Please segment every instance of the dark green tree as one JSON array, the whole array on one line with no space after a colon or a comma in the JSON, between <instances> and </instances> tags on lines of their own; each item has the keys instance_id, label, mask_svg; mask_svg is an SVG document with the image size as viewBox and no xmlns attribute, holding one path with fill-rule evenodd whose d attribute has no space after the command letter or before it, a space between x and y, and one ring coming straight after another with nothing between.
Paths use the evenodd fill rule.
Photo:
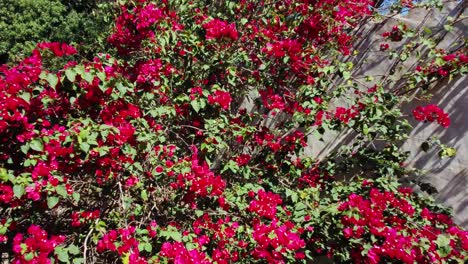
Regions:
<instances>
[{"instance_id":1,"label":"dark green tree","mask_svg":"<svg viewBox=\"0 0 468 264\"><path fill-rule=\"evenodd\" d=\"M80 44L80 48L86 51L92 45L94 49L103 43L101 35L108 30L110 19L107 19L102 11L105 6L97 1L79 1L75 3L71 1L49 0L1 0L0 5L0 63L4 63L29 54L38 41L55 41Z\"/></svg>"}]
</instances>

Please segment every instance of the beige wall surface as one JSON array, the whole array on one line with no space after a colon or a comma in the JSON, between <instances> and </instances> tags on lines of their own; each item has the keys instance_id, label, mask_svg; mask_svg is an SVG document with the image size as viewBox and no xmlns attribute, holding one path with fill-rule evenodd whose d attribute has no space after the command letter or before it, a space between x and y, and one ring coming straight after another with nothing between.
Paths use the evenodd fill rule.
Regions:
<instances>
[{"instance_id":1,"label":"beige wall surface","mask_svg":"<svg viewBox=\"0 0 468 264\"><path fill-rule=\"evenodd\" d=\"M468 79L466 75L457 77L452 80L441 80L431 86L433 97L427 100L418 100L418 94L414 94L413 100L403 107L403 112L408 115L408 119L413 126L410 136L401 147L411 153L407 162L407 166L412 166L422 170L423 174L421 180L430 184L437 189L436 200L448 206L453 208L454 220L464 228L468 228L468 83ZM398 58L390 60L385 53L379 50L380 45L383 41L381 36L383 32L391 30L392 26L402 22L414 29L420 31L426 28L437 33L452 17L457 20L452 31L446 34L434 34L438 41L437 47L451 51L459 46L467 36L468 13L466 9L468 4L464 1L445 1L445 7L442 11L431 9L417 8L404 15L384 16L384 24L379 21L368 21L357 33L363 36L363 40L356 48L361 52L351 60L357 70L353 73L353 77L370 75L374 76L387 75L393 66L396 72L391 78L395 80L388 88L398 85L398 78L413 70L418 63L415 59L401 63ZM313 137L309 137L309 146L313 146L306 150L306 155L311 155L319 158L327 155L326 151L333 151L342 144L350 142L353 138L353 134L345 131L340 133L329 132L325 134L324 141L318 141ZM449 114L451 121L450 128L444 128L438 125L418 122L412 117L411 112L417 105L436 104ZM434 136L438 137L443 144L457 149L457 155L452 158L440 158L435 148L427 152L421 151L421 144L429 138ZM396 43L388 42L391 48L396 50L406 44L404 40ZM421 50L423 60L425 50ZM403 67L398 67L398 63Z\"/></svg>"}]
</instances>

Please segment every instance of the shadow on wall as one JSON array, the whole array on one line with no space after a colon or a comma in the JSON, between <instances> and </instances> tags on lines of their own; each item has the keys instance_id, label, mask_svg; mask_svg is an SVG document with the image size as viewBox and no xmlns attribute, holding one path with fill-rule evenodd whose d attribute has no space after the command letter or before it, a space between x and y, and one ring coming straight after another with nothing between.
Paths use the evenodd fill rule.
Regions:
<instances>
[{"instance_id":1,"label":"shadow on wall","mask_svg":"<svg viewBox=\"0 0 468 264\"><path fill-rule=\"evenodd\" d=\"M436 201L446 204L452 204L454 216L454 220L461 226L466 229L468 225L468 218L466 218L467 211L468 205L468 189L467 191L468 183L468 169L464 169L457 174L444 186L439 190L439 193L436 198Z\"/></svg>"},{"instance_id":2,"label":"shadow on wall","mask_svg":"<svg viewBox=\"0 0 468 264\"><path fill-rule=\"evenodd\" d=\"M408 160L408 165L422 170L424 175L422 181L434 187L439 192L435 197L437 201L453 208L455 222L464 228L468 229L468 80L467 75L450 80L446 77L433 84L430 91L434 96L429 100L419 100L417 94L410 103L403 106L402 112L408 116L408 120L414 128L406 141L401 144L402 148L410 152ZM389 67L395 62L381 56L376 49L380 43L377 38L359 44L357 48L362 51L353 61L355 65L360 65L352 76L387 74ZM465 8L466 4L462 3L453 3L448 13L439 14L431 13L424 13L423 9L409 15L422 19L415 19L412 26L419 27L429 26L434 32L443 25L448 16L466 14ZM331 152L336 152L343 145L350 145L355 139L355 134L351 131L342 131L341 133L325 135L325 142L315 142L309 145L316 147L309 153L319 158L324 157ZM436 104L450 115L451 123L450 128L444 128L437 124L417 122L412 115L412 111L417 105ZM440 139L441 143L457 149L458 154L452 158L441 159L438 154L438 150L434 147L427 152L421 151L421 144L431 137L436 137ZM454 44L461 39L459 35L465 35L467 31L467 22L463 22L454 25L459 34L447 34L440 37L440 46L452 51ZM370 25L359 30L365 35L387 30L397 23L398 17L387 19L384 28L377 28ZM410 68L414 68L419 62L412 60Z\"/></svg>"},{"instance_id":3,"label":"shadow on wall","mask_svg":"<svg viewBox=\"0 0 468 264\"><path fill-rule=\"evenodd\" d=\"M411 152L408 163L415 167L424 171L425 176L422 182L427 182L436 188L440 192L435 198L446 205L453 207L454 218L456 222L465 228L468 228L468 208L467 204L468 194L468 117L467 113L468 111L468 79L467 76L450 81L441 81L434 89L434 97L429 101L413 100L410 105L406 105L403 111L410 116L410 122L415 128L411 133L409 138L404 144L402 148ZM450 115L451 123L450 128L444 128L436 124L421 123L413 119L411 112L417 105L426 105L429 104L436 104ZM438 154L439 150L433 147L427 152L423 152L420 147L422 143L432 137L440 138L441 143L457 149L457 155L452 158L440 158Z\"/></svg>"},{"instance_id":4,"label":"shadow on wall","mask_svg":"<svg viewBox=\"0 0 468 264\"><path fill-rule=\"evenodd\" d=\"M464 228L468 229L468 114L468 79L467 75L449 81L447 77L439 81L431 88L432 98L425 101L416 99L403 108L403 112L409 116L409 120L414 129L402 148L410 151L411 155L408 159L409 164L424 171L425 175L424 181L435 187L438 191L436 197L437 201L453 208L454 220ZM436 124L427 124L418 122L412 118L411 112L417 105L435 104L449 114L451 124L449 128L444 128ZM457 155L452 158L441 159L438 155L438 150L434 148L425 154L420 147L425 140L432 137L440 139L441 143L457 149ZM460 37L453 34L448 34L441 40L440 47L454 48L454 43L456 44ZM464 3L459 3L450 13L450 15L461 14L466 14ZM468 23L464 22L454 25L462 35L466 35Z\"/></svg>"}]
</instances>

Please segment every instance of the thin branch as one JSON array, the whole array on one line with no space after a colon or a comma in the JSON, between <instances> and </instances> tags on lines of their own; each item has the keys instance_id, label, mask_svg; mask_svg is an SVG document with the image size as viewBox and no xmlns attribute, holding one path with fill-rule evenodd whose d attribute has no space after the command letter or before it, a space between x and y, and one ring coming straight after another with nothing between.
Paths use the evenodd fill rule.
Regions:
<instances>
[{"instance_id":1,"label":"thin branch","mask_svg":"<svg viewBox=\"0 0 468 264\"><path fill-rule=\"evenodd\" d=\"M90 236L94 230L94 228L91 228L86 237L84 242L83 259L83 264L86 264L87 262L87 250L88 250L87 246L88 240Z\"/></svg>"}]
</instances>

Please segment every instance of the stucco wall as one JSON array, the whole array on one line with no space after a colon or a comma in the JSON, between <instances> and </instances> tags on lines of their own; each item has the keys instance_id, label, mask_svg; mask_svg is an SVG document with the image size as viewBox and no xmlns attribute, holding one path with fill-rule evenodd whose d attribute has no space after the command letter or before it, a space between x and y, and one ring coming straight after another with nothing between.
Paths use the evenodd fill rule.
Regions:
<instances>
[{"instance_id":1,"label":"stucco wall","mask_svg":"<svg viewBox=\"0 0 468 264\"><path fill-rule=\"evenodd\" d=\"M451 80L443 79L432 85L431 91L435 95L429 100L421 101L418 94L413 94L413 99L403 109L414 128L411 133L409 139L403 143L402 148L410 152L410 156L407 162L407 166L413 166L423 171L422 181L430 184L437 189L436 200L453 208L455 222L468 229L468 79L465 75ZM392 68L397 72L390 78L396 80L386 88L394 88L401 76L413 70L419 62L413 59L405 62L398 62L399 58L392 60L388 59L385 53L379 50L379 45L383 42L381 34L386 31L390 31L393 25L403 22L416 30L423 30L427 28L436 33L446 23L448 17L460 18L468 15L466 8L468 4L464 1L447 1L443 11L418 8L397 16L384 16L385 22L369 20L358 32L364 40L357 45L360 55L351 59L356 69L352 76L386 76ZM330 151L336 150L341 144L346 144L353 140L353 134L347 130L340 133L327 132L324 137L324 141L318 141L314 137L310 137L308 142L311 147L306 151L306 155L311 155L318 158L323 157ZM417 122L412 118L411 110L420 105L432 104L438 104L444 111L448 112L451 119L451 124L449 128L444 128L439 125ZM446 34L438 34L434 36L439 39L438 47L443 48L450 51L460 46L467 33L467 19L462 19L454 25L453 31ZM421 150L421 144L431 136L437 136L443 144L456 148L458 153L455 157L442 159L438 156L438 152L435 148L426 153ZM388 42L392 48L396 50L406 44L404 40L396 43ZM420 50L423 55L428 50Z\"/></svg>"}]
</instances>

